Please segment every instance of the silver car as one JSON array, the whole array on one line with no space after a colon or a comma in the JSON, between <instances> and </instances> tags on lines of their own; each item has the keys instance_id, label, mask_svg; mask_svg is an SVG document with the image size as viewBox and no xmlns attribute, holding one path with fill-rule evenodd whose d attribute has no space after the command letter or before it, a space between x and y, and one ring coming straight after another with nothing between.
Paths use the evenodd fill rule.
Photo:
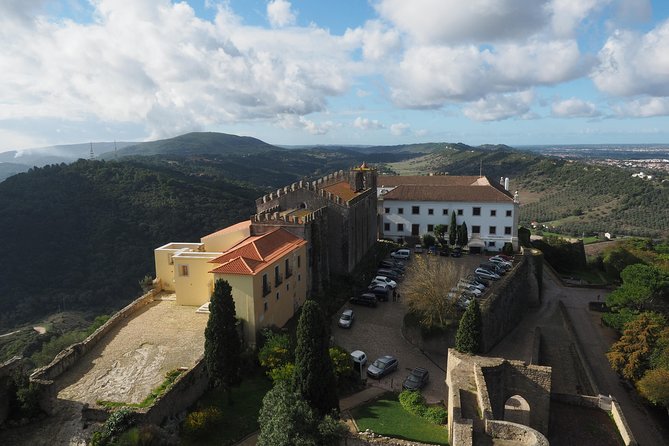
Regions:
<instances>
[{"instance_id":1,"label":"silver car","mask_svg":"<svg viewBox=\"0 0 669 446\"><path fill-rule=\"evenodd\" d=\"M348 309L344 311L343 312L340 317L338 322L338 326L342 328L350 328L352 324L354 319L354 315L353 310L349 309Z\"/></svg>"},{"instance_id":2,"label":"silver car","mask_svg":"<svg viewBox=\"0 0 669 446\"><path fill-rule=\"evenodd\" d=\"M373 378L379 379L397 369L398 365L398 360L392 356L387 355L381 357L377 359L368 367L367 371L367 375Z\"/></svg>"}]
</instances>

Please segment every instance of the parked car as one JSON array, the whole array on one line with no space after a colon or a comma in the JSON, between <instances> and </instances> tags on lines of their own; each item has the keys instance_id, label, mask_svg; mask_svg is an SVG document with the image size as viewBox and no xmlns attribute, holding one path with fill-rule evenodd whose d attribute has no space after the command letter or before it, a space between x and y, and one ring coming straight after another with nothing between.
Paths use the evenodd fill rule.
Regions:
<instances>
[{"instance_id":1,"label":"parked car","mask_svg":"<svg viewBox=\"0 0 669 446\"><path fill-rule=\"evenodd\" d=\"M378 269L376 273L376 276L384 276L388 278L397 282L402 279L401 278L401 274L399 274L395 271L388 269L383 268L385 269Z\"/></svg>"},{"instance_id":2,"label":"parked car","mask_svg":"<svg viewBox=\"0 0 669 446\"><path fill-rule=\"evenodd\" d=\"M365 293L358 296L350 297L349 302L353 304L363 305L371 307L377 307L377 298L375 294L369 293Z\"/></svg>"},{"instance_id":3,"label":"parked car","mask_svg":"<svg viewBox=\"0 0 669 446\"><path fill-rule=\"evenodd\" d=\"M462 252L461 248L457 247L453 249L451 253L450 252L451 257L458 258L462 256Z\"/></svg>"},{"instance_id":4,"label":"parked car","mask_svg":"<svg viewBox=\"0 0 669 446\"><path fill-rule=\"evenodd\" d=\"M420 367L415 367L410 373L405 380L403 384L403 388L407 390L418 390L425 386L429 379L429 373L427 369Z\"/></svg>"},{"instance_id":5,"label":"parked car","mask_svg":"<svg viewBox=\"0 0 669 446\"><path fill-rule=\"evenodd\" d=\"M457 285L463 284L467 285L472 286L482 291L486 289L486 285L473 279L460 279L460 280Z\"/></svg>"},{"instance_id":6,"label":"parked car","mask_svg":"<svg viewBox=\"0 0 669 446\"><path fill-rule=\"evenodd\" d=\"M379 379L397 369L398 365L398 360L392 356L387 355L381 357L377 359L368 367L367 371L367 375L373 378Z\"/></svg>"},{"instance_id":7,"label":"parked car","mask_svg":"<svg viewBox=\"0 0 669 446\"><path fill-rule=\"evenodd\" d=\"M354 320L354 314L353 310L349 309L345 310L344 310L340 316L338 323L338 326L342 328L349 328L351 327Z\"/></svg>"},{"instance_id":8,"label":"parked car","mask_svg":"<svg viewBox=\"0 0 669 446\"><path fill-rule=\"evenodd\" d=\"M511 256L503 254L499 253L501 254L496 254L496 257L499 257L506 261L511 262L515 261L513 256Z\"/></svg>"},{"instance_id":9,"label":"parked car","mask_svg":"<svg viewBox=\"0 0 669 446\"><path fill-rule=\"evenodd\" d=\"M388 285L389 286L393 289L395 289L397 285L397 282L385 276L377 276L372 279L372 283L373 285L380 284Z\"/></svg>"},{"instance_id":10,"label":"parked car","mask_svg":"<svg viewBox=\"0 0 669 446\"><path fill-rule=\"evenodd\" d=\"M489 262L491 262L501 266L508 270L512 268L513 264L502 259L503 258L497 257L493 257L489 258Z\"/></svg>"},{"instance_id":11,"label":"parked car","mask_svg":"<svg viewBox=\"0 0 669 446\"><path fill-rule=\"evenodd\" d=\"M437 251L437 250L436 246L433 245L428 247L428 254L435 255L436 255Z\"/></svg>"},{"instance_id":12,"label":"parked car","mask_svg":"<svg viewBox=\"0 0 669 446\"><path fill-rule=\"evenodd\" d=\"M350 356L351 356L353 362L360 365L360 367L364 366L367 362L367 358L366 353L360 350L356 350L352 352L351 352Z\"/></svg>"},{"instance_id":13,"label":"parked car","mask_svg":"<svg viewBox=\"0 0 669 446\"><path fill-rule=\"evenodd\" d=\"M449 256L449 249L446 247L444 247L439 250L439 255L442 256Z\"/></svg>"},{"instance_id":14,"label":"parked car","mask_svg":"<svg viewBox=\"0 0 669 446\"><path fill-rule=\"evenodd\" d=\"M501 276L505 274L506 273L506 269L504 267L493 262L484 262L479 265L479 267L486 269L495 273Z\"/></svg>"},{"instance_id":15,"label":"parked car","mask_svg":"<svg viewBox=\"0 0 669 446\"><path fill-rule=\"evenodd\" d=\"M417 254L422 254L424 251L422 245L418 244L417 243L414 247L414 253Z\"/></svg>"},{"instance_id":16,"label":"parked car","mask_svg":"<svg viewBox=\"0 0 669 446\"><path fill-rule=\"evenodd\" d=\"M401 272L405 271L405 267L403 263L399 261L390 259L386 259L388 260L383 260L378 264L379 268L395 270Z\"/></svg>"},{"instance_id":17,"label":"parked car","mask_svg":"<svg viewBox=\"0 0 669 446\"><path fill-rule=\"evenodd\" d=\"M484 293L479 289L469 284L459 283L458 283L457 288L458 286L458 289L463 291L467 291L471 293L476 296L480 296Z\"/></svg>"},{"instance_id":18,"label":"parked car","mask_svg":"<svg viewBox=\"0 0 669 446\"><path fill-rule=\"evenodd\" d=\"M410 258L411 252L409 249L398 249L398 250L391 252L390 256L394 259L408 260Z\"/></svg>"},{"instance_id":19,"label":"parked car","mask_svg":"<svg viewBox=\"0 0 669 446\"><path fill-rule=\"evenodd\" d=\"M500 276L497 274L487 269L485 269L480 267L475 269L474 273L479 276L485 278L483 279L495 280L499 280Z\"/></svg>"},{"instance_id":20,"label":"parked car","mask_svg":"<svg viewBox=\"0 0 669 446\"><path fill-rule=\"evenodd\" d=\"M387 285L383 284L378 284L376 285L372 285L368 288L367 292L375 295L377 300L384 301L389 301L389 296L393 293L393 289Z\"/></svg>"}]
</instances>

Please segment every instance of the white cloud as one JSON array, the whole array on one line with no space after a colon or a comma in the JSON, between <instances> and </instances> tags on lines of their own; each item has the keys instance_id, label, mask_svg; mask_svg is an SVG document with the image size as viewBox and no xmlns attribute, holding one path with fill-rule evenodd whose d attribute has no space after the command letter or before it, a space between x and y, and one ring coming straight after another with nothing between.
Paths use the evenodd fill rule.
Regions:
<instances>
[{"instance_id":1,"label":"white cloud","mask_svg":"<svg viewBox=\"0 0 669 446\"><path fill-rule=\"evenodd\" d=\"M572 98L565 100L556 102L552 104L551 112L554 117L566 118L587 117L594 117L600 114L597 110L596 106L591 102L582 100L577 98Z\"/></svg>"},{"instance_id":2,"label":"white cloud","mask_svg":"<svg viewBox=\"0 0 669 446\"><path fill-rule=\"evenodd\" d=\"M646 95L655 96L669 96L669 83L667 79L669 71L669 19L642 36L632 31L617 31L608 40L599 53L600 65L592 75L593 80L599 89L610 94L620 96Z\"/></svg>"},{"instance_id":3,"label":"white cloud","mask_svg":"<svg viewBox=\"0 0 669 446\"><path fill-rule=\"evenodd\" d=\"M353 121L353 126L361 130L376 130L384 128L383 124L382 124L377 120L371 120L367 118L358 117Z\"/></svg>"},{"instance_id":4,"label":"white cloud","mask_svg":"<svg viewBox=\"0 0 669 446\"><path fill-rule=\"evenodd\" d=\"M214 22L199 19L188 4L161 0L99 0L94 3L94 22L87 24L78 24L71 21L51 21L44 17L26 21L11 20L14 28L0 26L0 96L3 105L0 109L0 119L53 118L69 121L96 119L111 122L143 122L152 137L163 137L225 123L264 119L270 121L280 114L305 115L325 109L327 97L347 92L351 78L356 72L355 63L351 61L352 46L342 39L314 26L302 29L290 28L272 30L246 26L225 5L219 6ZM310 131L324 132L324 127L312 126ZM9 19L0 15L0 25Z\"/></svg>"},{"instance_id":5,"label":"white cloud","mask_svg":"<svg viewBox=\"0 0 669 446\"><path fill-rule=\"evenodd\" d=\"M669 98L665 97L647 97L636 99L614 106L613 109L616 115L621 118L628 117L643 118L659 116L669 116Z\"/></svg>"},{"instance_id":6,"label":"white cloud","mask_svg":"<svg viewBox=\"0 0 669 446\"><path fill-rule=\"evenodd\" d=\"M386 27L379 20L372 20L366 22L364 26L353 29L347 29L343 39L354 45L362 47L363 56L366 60L377 61L387 57L394 53L400 48L401 44L400 33L395 29Z\"/></svg>"},{"instance_id":7,"label":"white cloud","mask_svg":"<svg viewBox=\"0 0 669 446\"><path fill-rule=\"evenodd\" d=\"M267 6L267 17L272 27L278 27L276 28L292 25L294 25L296 21L296 15L292 12L291 7L292 6L290 2L285 0L271 0Z\"/></svg>"},{"instance_id":8,"label":"white cloud","mask_svg":"<svg viewBox=\"0 0 669 446\"><path fill-rule=\"evenodd\" d=\"M277 122L280 127L288 129L301 129L312 135L325 135L332 129L340 127L340 124L328 120L323 122L318 123L312 120L310 120L302 116L297 116L288 114L278 116Z\"/></svg>"},{"instance_id":9,"label":"white cloud","mask_svg":"<svg viewBox=\"0 0 669 446\"><path fill-rule=\"evenodd\" d=\"M409 124L400 122L398 123L394 123L390 125L390 132L395 136L400 136L406 134L408 130L409 130L411 126Z\"/></svg>"},{"instance_id":10,"label":"white cloud","mask_svg":"<svg viewBox=\"0 0 669 446\"><path fill-rule=\"evenodd\" d=\"M471 0L467 1L457 0L381 0L374 6L379 14L413 39L422 44L454 43L463 42L487 42L526 37L539 31L548 21L547 0Z\"/></svg>"},{"instance_id":11,"label":"white cloud","mask_svg":"<svg viewBox=\"0 0 669 446\"><path fill-rule=\"evenodd\" d=\"M572 36L580 23L594 11L611 2L611 0L553 0L549 7L552 15L551 22L554 32L559 36Z\"/></svg>"},{"instance_id":12,"label":"white cloud","mask_svg":"<svg viewBox=\"0 0 669 446\"><path fill-rule=\"evenodd\" d=\"M534 93L531 91L522 91L524 92L505 94L493 94L465 106L464 111L465 116L477 121L497 121L517 117L526 117L530 118L530 107L534 99Z\"/></svg>"}]
</instances>

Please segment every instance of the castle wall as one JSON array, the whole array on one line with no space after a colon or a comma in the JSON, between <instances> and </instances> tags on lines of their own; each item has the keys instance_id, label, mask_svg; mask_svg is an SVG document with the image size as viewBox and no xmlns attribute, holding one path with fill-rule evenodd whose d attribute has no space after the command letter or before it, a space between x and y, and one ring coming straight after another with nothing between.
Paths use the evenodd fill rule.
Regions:
<instances>
[{"instance_id":1,"label":"castle wall","mask_svg":"<svg viewBox=\"0 0 669 446\"><path fill-rule=\"evenodd\" d=\"M535 250L525 250L524 254L515 267L498 282L493 293L481 301L482 327L482 347L484 352L488 351L518 324L528 307L534 307L540 305L541 291L541 278L543 263L543 258L540 252Z\"/></svg>"}]
</instances>

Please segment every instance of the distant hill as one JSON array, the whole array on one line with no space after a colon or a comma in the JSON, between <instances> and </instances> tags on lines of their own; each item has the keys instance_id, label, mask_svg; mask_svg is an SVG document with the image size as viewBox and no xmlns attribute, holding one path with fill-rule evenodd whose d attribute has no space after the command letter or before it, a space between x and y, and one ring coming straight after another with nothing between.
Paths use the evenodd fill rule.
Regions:
<instances>
[{"instance_id":1,"label":"distant hill","mask_svg":"<svg viewBox=\"0 0 669 446\"><path fill-rule=\"evenodd\" d=\"M0 162L0 182L9 177L18 173L24 172L28 170L31 166L27 165L8 162Z\"/></svg>"},{"instance_id":2,"label":"distant hill","mask_svg":"<svg viewBox=\"0 0 669 446\"><path fill-rule=\"evenodd\" d=\"M284 150L255 138L212 132L192 132L172 138L135 144L118 151L114 155L119 157L126 156L176 155L187 156L210 154L252 154L266 152L272 150ZM111 159L113 154L109 153L104 156L105 159Z\"/></svg>"},{"instance_id":3,"label":"distant hill","mask_svg":"<svg viewBox=\"0 0 669 446\"><path fill-rule=\"evenodd\" d=\"M17 163L33 167L33 166L40 167L50 164L70 163L79 159L88 159L90 156L91 143L79 143L81 144L58 145L14 151L9 151L0 153L0 162ZM93 150L96 158L105 153L114 151L115 147L122 150L125 146L137 144L133 142L120 142L97 142L93 143Z\"/></svg>"}]
</instances>

